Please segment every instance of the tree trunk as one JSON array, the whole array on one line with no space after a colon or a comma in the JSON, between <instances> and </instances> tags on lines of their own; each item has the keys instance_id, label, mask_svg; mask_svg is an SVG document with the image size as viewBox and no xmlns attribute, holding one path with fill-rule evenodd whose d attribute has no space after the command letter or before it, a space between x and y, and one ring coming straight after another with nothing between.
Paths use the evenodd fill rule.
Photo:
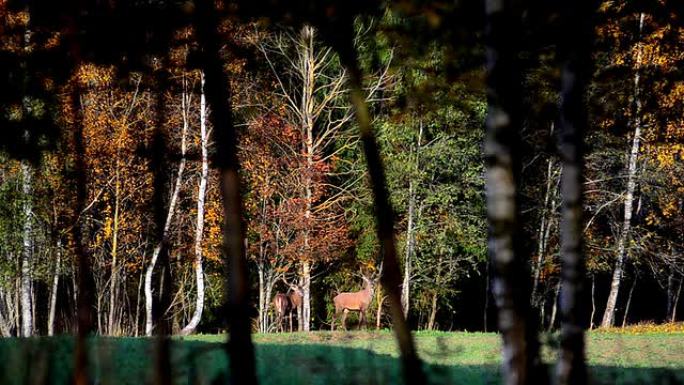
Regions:
<instances>
[{"instance_id":1,"label":"tree trunk","mask_svg":"<svg viewBox=\"0 0 684 385\"><path fill-rule=\"evenodd\" d=\"M145 327L145 334L151 337L153 329L153 298L152 281L154 269L163 246L164 240L167 236L175 210L176 205L180 189L182 185L182 179L186 161L184 149L185 147L183 144L183 151L177 172L176 179L169 205L162 233L162 240L159 240L153 251L152 257L145 273L144 291L145 295L145 314L146 318ZM164 312L166 309L162 309Z\"/></svg>"},{"instance_id":2,"label":"tree trunk","mask_svg":"<svg viewBox=\"0 0 684 385\"><path fill-rule=\"evenodd\" d=\"M257 269L258 281L258 306L259 332L264 333L266 332L265 327L265 316L267 312L265 306L266 302L265 289L264 269L263 264L259 264Z\"/></svg>"},{"instance_id":3,"label":"tree trunk","mask_svg":"<svg viewBox=\"0 0 684 385\"><path fill-rule=\"evenodd\" d=\"M71 280L72 293L73 309L73 313L77 315L78 309L78 304L79 292L78 288L77 271L76 269L72 269ZM73 331L77 332L77 329Z\"/></svg>"},{"instance_id":4,"label":"tree trunk","mask_svg":"<svg viewBox=\"0 0 684 385\"><path fill-rule=\"evenodd\" d=\"M111 268L110 291L109 305L108 324L107 331L109 335L116 335L118 331L115 328L115 323L118 323L116 319L118 280L118 237L119 219L121 183L120 179L119 164L118 157L116 162L115 179L114 206L113 228L112 233L111 258Z\"/></svg>"},{"instance_id":5,"label":"tree trunk","mask_svg":"<svg viewBox=\"0 0 684 385\"><path fill-rule=\"evenodd\" d=\"M631 149L629 156L627 171L627 187L624 204L624 217L621 232L618 238L618 245L617 258L613 272L610 289L601 325L603 327L609 327L614 325L617 300L621 283L623 276L623 272L626 259L626 248L630 238L631 222L633 207L634 193L636 185L637 163L639 156L640 146L641 124L640 73L642 62L642 49L640 40L643 28L645 14L642 12L639 16L639 30L637 48L636 69L634 77L634 84L633 91L634 95L635 111L632 123L634 130Z\"/></svg>"},{"instance_id":6,"label":"tree trunk","mask_svg":"<svg viewBox=\"0 0 684 385\"><path fill-rule=\"evenodd\" d=\"M486 333L488 330L488 312L489 308L490 286L490 265L489 260L486 264L485 292L484 304L483 319L483 331Z\"/></svg>"},{"instance_id":7,"label":"tree trunk","mask_svg":"<svg viewBox=\"0 0 684 385\"><path fill-rule=\"evenodd\" d=\"M682 279L681 277L677 278L678 274L673 266L670 266L670 272L668 276L667 299L667 304L666 313L665 319L674 322L673 314L675 314L675 308L677 303L679 290L677 288L681 289Z\"/></svg>"},{"instance_id":8,"label":"tree trunk","mask_svg":"<svg viewBox=\"0 0 684 385\"><path fill-rule=\"evenodd\" d=\"M272 296L273 288L275 284L275 279L271 273L270 278L267 277L266 283L265 298L265 309L264 320L265 322L264 327L265 331L269 331L270 324L268 315L269 313L268 311L270 302L269 300Z\"/></svg>"},{"instance_id":9,"label":"tree trunk","mask_svg":"<svg viewBox=\"0 0 684 385\"><path fill-rule=\"evenodd\" d=\"M390 197L387 188L384 165L380 156L379 146L372 125L371 116L363 89L363 74L352 42L353 37L343 33L333 38L340 58L348 73L348 83L350 87L350 98L359 129L364 154L370 179L373 199L377 238L379 242L382 256L383 272L381 276L381 281L384 291L387 295L395 335L401 356L404 376L406 384L421 384L426 382L425 374L415 348L415 344L401 307L401 273L397 255L394 231L395 214L390 202ZM353 31L353 26L345 26L345 31Z\"/></svg>"},{"instance_id":10,"label":"tree trunk","mask_svg":"<svg viewBox=\"0 0 684 385\"><path fill-rule=\"evenodd\" d=\"M11 337L11 317L11 313L7 306L8 302L6 299L6 294L1 287L0 290L0 337Z\"/></svg>"},{"instance_id":11,"label":"tree trunk","mask_svg":"<svg viewBox=\"0 0 684 385\"><path fill-rule=\"evenodd\" d=\"M413 237L414 218L415 204L415 189L413 179L409 183L408 221L407 227L405 252L404 267L404 272L402 286L401 300L404 317L408 319L409 304L411 265L411 257L413 253L413 244L414 246Z\"/></svg>"},{"instance_id":12,"label":"tree trunk","mask_svg":"<svg viewBox=\"0 0 684 385\"><path fill-rule=\"evenodd\" d=\"M621 327L624 328L626 325L627 320L631 304L633 294L637 281L637 276L635 276L633 281L628 295L628 299L626 304L624 313Z\"/></svg>"},{"instance_id":13,"label":"tree trunk","mask_svg":"<svg viewBox=\"0 0 684 385\"><path fill-rule=\"evenodd\" d=\"M206 101L204 91L204 74L201 72L200 119L200 130L201 136L200 140L202 161L200 180L198 191L196 227L194 248L195 256L194 267L195 271L197 294L194 312L190 322L181 330L181 334L186 335L192 333L197 327L201 319L204 303L205 288L204 283L202 242L204 225L204 214L205 200L208 178L208 134L206 124ZM184 92L183 99L183 116L184 120L183 139L183 148L185 148L185 138L189 124L187 114L187 96Z\"/></svg>"},{"instance_id":14,"label":"tree trunk","mask_svg":"<svg viewBox=\"0 0 684 385\"><path fill-rule=\"evenodd\" d=\"M438 293L436 290L433 294L431 302L431 312L430 312L428 324L427 329L430 330L434 330L435 321L437 309L437 305Z\"/></svg>"},{"instance_id":15,"label":"tree trunk","mask_svg":"<svg viewBox=\"0 0 684 385\"><path fill-rule=\"evenodd\" d=\"M405 319L408 319L408 315L410 302L410 279L412 271L411 262L411 258L415 253L415 239L414 230L417 219L415 212L417 193L417 186L415 180L409 180L409 187L408 218L406 237L406 246L404 264L404 273L402 285L402 290L401 301ZM415 153L415 169L417 173L420 169L420 150L423 131L423 123L420 121Z\"/></svg>"},{"instance_id":16,"label":"tree trunk","mask_svg":"<svg viewBox=\"0 0 684 385\"><path fill-rule=\"evenodd\" d=\"M382 288L378 288L376 291L377 295L376 296L377 307L376 312L376 330L380 330L382 322L382 307L384 302L384 298L382 292Z\"/></svg>"},{"instance_id":17,"label":"tree trunk","mask_svg":"<svg viewBox=\"0 0 684 385\"><path fill-rule=\"evenodd\" d=\"M534 269L533 275L534 275L532 292L531 297L534 306L539 308L540 304L538 296L538 288L541 270L543 263L546 250L548 231L547 221L550 222L553 214L552 210L548 208L552 186L553 160L550 156L547 162L547 169L546 186L538 233L537 260ZM552 122L550 130L550 137L553 137L554 125Z\"/></svg>"},{"instance_id":18,"label":"tree trunk","mask_svg":"<svg viewBox=\"0 0 684 385\"><path fill-rule=\"evenodd\" d=\"M511 1L501 0L492 0L485 3L486 20L487 94L488 109L484 147L487 211L489 230L488 248L493 270L492 288L498 311L498 322L502 340L502 376L506 385L541 384L548 383L539 356L539 343L536 330L536 323L531 320L530 301L531 287L528 257L522 254L522 240L518 233L519 225L518 189L520 166L519 141L523 122L521 114L522 78L520 70L519 51L522 41L522 10Z\"/></svg>"},{"instance_id":19,"label":"tree trunk","mask_svg":"<svg viewBox=\"0 0 684 385\"><path fill-rule=\"evenodd\" d=\"M670 322L676 322L677 307L678 305L682 290L682 288L684 281L684 276L680 276L679 282L679 286L675 297L674 300L671 316Z\"/></svg>"},{"instance_id":20,"label":"tree trunk","mask_svg":"<svg viewBox=\"0 0 684 385\"><path fill-rule=\"evenodd\" d=\"M16 336L22 336L21 331L21 302L20 298L21 292L21 277L22 276L18 275L15 280L15 287L13 299L14 304L13 308L16 309L14 316L14 323L17 329Z\"/></svg>"},{"instance_id":21,"label":"tree trunk","mask_svg":"<svg viewBox=\"0 0 684 385\"><path fill-rule=\"evenodd\" d=\"M593 330L595 326L594 319L596 310L595 291L595 276L596 275L592 274L591 281L592 281L591 292L591 301L592 309L590 317L590 330Z\"/></svg>"},{"instance_id":22,"label":"tree trunk","mask_svg":"<svg viewBox=\"0 0 684 385\"><path fill-rule=\"evenodd\" d=\"M48 336L54 336L54 330L56 307L60 273L61 263L61 239L58 238L56 245L56 257L54 270L51 290L50 293L50 297L48 315L48 319L47 332Z\"/></svg>"},{"instance_id":23,"label":"tree trunk","mask_svg":"<svg viewBox=\"0 0 684 385\"><path fill-rule=\"evenodd\" d=\"M21 311L21 336L28 337L33 334L33 327L32 280L31 251L32 253L32 205L31 201L32 187L32 183L31 166L27 160L21 160L23 208L22 206L23 222L23 245L21 255L20 305Z\"/></svg>"},{"instance_id":24,"label":"tree trunk","mask_svg":"<svg viewBox=\"0 0 684 385\"><path fill-rule=\"evenodd\" d=\"M141 293L143 285L144 280L145 272L141 271L139 277L137 289L136 303L135 320L134 336L137 337L140 335L140 325L141 327L140 321L141 299ZM145 259L143 254L142 266L145 266Z\"/></svg>"},{"instance_id":25,"label":"tree trunk","mask_svg":"<svg viewBox=\"0 0 684 385\"><path fill-rule=\"evenodd\" d=\"M243 211L236 130L233 124L230 82L222 66L221 46L218 34L218 16L213 2L203 1L196 4L197 12L196 25L202 56L206 81L205 91L208 104L211 109L210 119L216 156L214 164L218 169L220 181L220 190L223 201L223 243L222 254L225 267L224 274L226 281L226 316L230 330L230 342L223 345L229 359L229 383L247 385L256 385L256 367L254 355L254 347L251 339L250 300L250 290L248 278L248 268L244 242L246 232L243 221Z\"/></svg>"},{"instance_id":26,"label":"tree trunk","mask_svg":"<svg viewBox=\"0 0 684 385\"><path fill-rule=\"evenodd\" d=\"M549 331L553 330L555 323L557 314L559 295L559 293L561 289L561 281L559 280L554 293L554 297L552 307L549 323L548 328Z\"/></svg>"},{"instance_id":27,"label":"tree trunk","mask_svg":"<svg viewBox=\"0 0 684 385\"><path fill-rule=\"evenodd\" d=\"M314 117L315 63L313 48L313 38L314 32L312 26L303 26L301 33L302 44L301 63L302 86L300 111L301 111L303 147L305 152L306 166L304 181L304 200L306 205L305 220L308 226L311 221L313 202L313 190L311 175L313 174L314 160L313 132L314 128ZM303 293L302 316L300 322L300 331L310 331L310 311L311 305L310 300L311 296L310 289L310 276L312 252L309 238L311 234L310 228L304 229L304 245L305 259L302 263L302 269L301 284Z\"/></svg>"},{"instance_id":28,"label":"tree trunk","mask_svg":"<svg viewBox=\"0 0 684 385\"><path fill-rule=\"evenodd\" d=\"M301 331L310 331L311 305L310 298L311 292L311 266L309 261L305 260L302 264L302 275L300 284L303 292L302 306L300 326Z\"/></svg>"},{"instance_id":29,"label":"tree trunk","mask_svg":"<svg viewBox=\"0 0 684 385\"><path fill-rule=\"evenodd\" d=\"M561 78L558 148L561 164L561 193L562 201L560 230L561 246L560 250L561 266L559 286L562 290L560 294L560 345L558 363L556 367L556 384L561 385L585 385L588 381L588 375L585 356L584 325L585 317L583 309L584 283L586 272L583 239L584 134L589 124L585 104L586 90L591 74L591 53L593 30L593 10L590 2L564 1L561 7L561 20L566 30L576 30L574 34L562 34L558 52L564 61Z\"/></svg>"}]
</instances>

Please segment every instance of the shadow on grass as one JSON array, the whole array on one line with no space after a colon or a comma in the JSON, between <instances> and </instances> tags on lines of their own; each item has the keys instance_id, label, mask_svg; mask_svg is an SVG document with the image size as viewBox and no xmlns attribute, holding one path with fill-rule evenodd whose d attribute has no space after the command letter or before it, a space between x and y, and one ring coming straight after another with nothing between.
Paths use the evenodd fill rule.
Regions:
<instances>
[{"instance_id":1,"label":"shadow on grass","mask_svg":"<svg viewBox=\"0 0 684 385\"><path fill-rule=\"evenodd\" d=\"M365 349L311 344L258 344L256 352L259 379L261 385L294 384L402 384L398 359L389 355L378 354ZM70 384L73 367L74 340L68 336L55 338L0 339L0 384L14 385L25 384ZM152 340L129 338L95 338L90 340L92 384L138 385L152 382L153 353L154 347ZM172 358L174 383L186 385L224 383L227 361L220 344L207 342L174 340ZM654 384L659 385L684 384L684 369L658 368L635 368L596 366L591 369L594 384ZM425 364L430 384L497 384L501 381L497 365L447 365Z\"/></svg>"}]
</instances>

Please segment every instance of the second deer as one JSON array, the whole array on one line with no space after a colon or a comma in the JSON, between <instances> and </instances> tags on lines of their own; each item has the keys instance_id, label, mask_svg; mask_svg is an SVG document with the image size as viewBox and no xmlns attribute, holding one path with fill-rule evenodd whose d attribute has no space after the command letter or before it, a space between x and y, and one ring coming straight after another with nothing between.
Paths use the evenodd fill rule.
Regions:
<instances>
[{"instance_id":1,"label":"second deer","mask_svg":"<svg viewBox=\"0 0 684 385\"><path fill-rule=\"evenodd\" d=\"M364 283L363 289L356 292L342 292L333 298L335 309L331 325L331 330L334 330L336 320L342 313L342 328L346 330L346 326L345 322L349 311L359 311L359 328L366 323L367 317L366 311L369 307L373 297L374 289L373 281L365 276L362 276Z\"/></svg>"},{"instance_id":2,"label":"second deer","mask_svg":"<svg viewBox=\"0 0 684 385\"><path fill-rule=\"evenodd\" d=\"M302 303L303 294L299 286L289 283L283 279L283 280L289 287L287 294L281 293L277 293L274 298L273 302L277 318L276 332L280 331L284 331L283 322L285 316L289 316L289 331L293 332L293 313L296 312L298 313Z\"/></svg>"}]
</instances>

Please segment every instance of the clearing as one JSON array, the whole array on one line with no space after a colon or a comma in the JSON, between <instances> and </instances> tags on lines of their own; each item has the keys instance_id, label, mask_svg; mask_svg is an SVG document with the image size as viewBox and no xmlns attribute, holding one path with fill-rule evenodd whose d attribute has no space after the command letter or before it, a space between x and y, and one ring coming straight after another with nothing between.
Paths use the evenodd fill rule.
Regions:
<instances>
[{"instance_id":1,"label":"clearing","mask_svg":"<svg viewBox=\"0 0 684 385\"><path fill-rule=\"evenodd\" d=\"M306 333L255 334L258 374L262 384L402 384L393 334L389 331L373 332L321 332ZM588 334L588 356L592 378L596 384L684 384L684 332L632 334L597 332ZM500 384L498 369L500 362L500 339L493 333L441 332L416 332L416 339L421 356L425 360L430 384ZM69 337L23 339L0 339L0 384L68 384L73 360L73 340ZM144 338L96 338L91 340L93 364L91 375L97 384L139 384L152 381L150 367L153 362L154 345ZM219 343L225 337L220 335L200 335L173 340L173 375L177 384L209 384L218 377L225 375L226 360ZM554 335L545 335L543 349L545 361L552 363L557 342Z\"/></svg>"}]
</instances>

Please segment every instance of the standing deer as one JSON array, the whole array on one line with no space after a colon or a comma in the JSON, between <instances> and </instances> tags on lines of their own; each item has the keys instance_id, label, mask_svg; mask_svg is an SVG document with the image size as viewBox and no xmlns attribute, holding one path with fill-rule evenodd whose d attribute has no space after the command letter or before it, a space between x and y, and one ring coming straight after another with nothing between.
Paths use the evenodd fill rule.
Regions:
<instances>
[{"instance_id":1,"label":"standing deer","mask_svg":"<svg viewBox=\"0 0 684 385\"><path fill-rule=\"evenodd\" d=\"M374 289L373 283L369 278L362 276L364 283L363 289L361 291L353 292L344 292L340 293L333 298L333 300L335 307L335 312L332 319L331 330L334 330L336 320L342 312L342 328L346 330L346 318L349 311L359 311L359 329L366 323L367 317L366 312L372 300Z\"/></svg>"},{"instance_id":2,"label":"standing deer","mask_svg":"<svg viewBox=\"0 0 684 385\"><path fill-rule=\"evenodd\" d=\"M289 288L287 295L290 304L289 315L289 320L290 332L294 331L293 330L293 323L292 319L293 317L293 313L297 313L297 319L299 320L302 302L303 297L303 293L300 287L294 284L291 284L285 281Z\"/></svg>"},{"instance_id":3,"label":"standing deer","mask_svg":"<svg viewBox=\"0 0 684 385\"><path fill-rule=\"evenodd\" d=\"M302 303L303 294L301 288L295 284L291 284L283 278L283 282L289 287L288 293L277 293L274 298L273 304L277 315L277 324L276 331L283 331L282 323L285 316L288 316L289 320L289 329L291 333L293 330L293 313L297 313L299 318L299 313Z\"/></svg>"},{"instance_id":4,"label":"standing deer","mask_svg":"<svg viewBox=\"0 0 684 385\"><path fill-rule=\"evenodd\" d=\"M277 317L276 326L276 332L283 332L283 318L285 314L291 311L290 306L291 308L289 299L287 295L282 293L276 293L273 302Z\"/></svg>"}]
</instances>

